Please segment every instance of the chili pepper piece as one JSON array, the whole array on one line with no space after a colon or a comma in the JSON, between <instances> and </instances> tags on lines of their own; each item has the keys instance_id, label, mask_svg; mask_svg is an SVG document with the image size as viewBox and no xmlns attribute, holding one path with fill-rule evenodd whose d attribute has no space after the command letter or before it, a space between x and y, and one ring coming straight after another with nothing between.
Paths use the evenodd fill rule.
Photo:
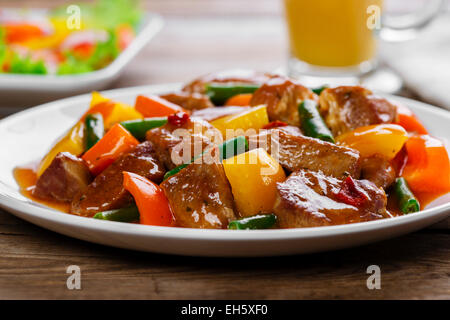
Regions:
<instances>
[{"instance_id":1,"label":"chili pepper piece","mask_svg":"<svg viewBox=\"0 0 450 320\"><path fill-rule=\"evenodd\" d=\"M288 124L282 121L276 120L275 120L262 127L262 129L272 129L272 128L288 126Z\"/></svg>"},{"instance_id":2,"label":"chili pepper piece","mask_svg":"<svg viewBox=\"0 0 450 320\"><path fill-rule=\"evenodd\" d=\"M178 112L168 116L168 123L175 126L181 126L188 122L190 118L188 114L184 112Z\"/></svg>"},{"instance_id":3,"label":"chili pepper piece","mask_svg":"<svg viewBox=\"0 0 450 320\"><path fill-rule=\"evenodd\" d=\"M339 192L335 194L336 198L342 202L353 206L358 207L362 206L368 199L367 195L358 188L355 183L352 177L348 176L342 183Z\"/></svg>"}]
</instances>

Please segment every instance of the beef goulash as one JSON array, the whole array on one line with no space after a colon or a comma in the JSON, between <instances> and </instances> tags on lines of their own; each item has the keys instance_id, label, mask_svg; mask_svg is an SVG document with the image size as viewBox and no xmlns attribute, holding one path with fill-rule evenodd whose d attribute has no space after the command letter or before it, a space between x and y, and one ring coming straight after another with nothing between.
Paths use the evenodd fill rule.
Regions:
<instances>
[{"instance_id":1,"label":"beef goulash","mask_svg":"<svg viewBox=\"0 0 450 320\"><path fill-rule=\"evenodd\" d=\"M54 145L34 169L16 168L15 175L26 196L72 214L96 219L171 227L215 229L251 229L319 227L368 222L381 219L394 219L398 216L419 211L430 201L450 191L450 165L447 151L442 141L432 136L408 107L374 94L367 88L356 86L309 88L297 81L284 76L247 70L230 70L198 77L177 91L160 95L144 94L137 96L135 106L114 101L94 91L90 106ZM31 170L33 179L21 182L21 170Z\"/></svg>"}]
</instances>

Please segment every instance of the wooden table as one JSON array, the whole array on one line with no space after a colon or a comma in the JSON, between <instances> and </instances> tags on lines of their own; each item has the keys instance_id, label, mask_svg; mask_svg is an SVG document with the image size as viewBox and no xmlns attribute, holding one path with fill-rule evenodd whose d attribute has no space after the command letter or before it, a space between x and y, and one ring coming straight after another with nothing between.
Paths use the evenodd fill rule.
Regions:
<instances>
[{"instance_id":1,"label":"wooden table","mask_svg":"<svg viewBox=\"0 0 450 320\"><path fill-rule=\"evenodd\" d=\"M93 244L73 239L36 227L0 210L0 298L51 299L246 299L415 299L450 298L450 235L447 222L438 228L426 229L398 238L357 248L325 253L277 258L237 259L216 259L170 256L127 251ZM226 68L245 67L271 71L285 62L286 48L279 2L275 0L242 1L238 0L154 0L146 2L147 8L165 15L166 27L132 63L114 87L119 87L177 81L186 81L197 75ZM81 269L82 290L68 290L66 268L70 265L78 265ZM381 267L381 290L368 290L366 268L373 263ZM46 6L56 1L22 1L34 6ZM15 6L17 2L10 0L4 6Z\"/></svg>"}]
</instances>

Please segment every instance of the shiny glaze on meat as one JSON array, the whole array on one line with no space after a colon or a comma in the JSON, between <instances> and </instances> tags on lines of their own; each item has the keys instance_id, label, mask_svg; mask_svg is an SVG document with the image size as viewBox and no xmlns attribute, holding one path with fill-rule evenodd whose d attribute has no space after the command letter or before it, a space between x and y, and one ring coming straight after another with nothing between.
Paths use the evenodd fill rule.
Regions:
<instances>
[{"instance_id":1,"label":"shiny glaze on meat","mask_svg":"<svg viewBox=\"0 0 450 320\"><path fill-rule=\"evenodd\" d=\"M320 111L332 133L336 136L355 129L359 127L377 124L395 122L397 115L396 107L384 98L374 96L370 90L359 86L340 86L342 87L330 88L323 90L320 96Z\"/></svg>"},{"instance_id":2,"label":"shiny glaze on meat","mask_svg":"<svg viewBox=\"0 0 450 320\"><path fill-rule=\"evenodd\" d=\"M198 78L194 80L185 86L181 91L190 92L205 93L205 85L212 82L219 83L235 83L258 84L262 84L272 77L274 76L268 73L257 72L253 70L239 69L233 70L228 70L215 73L211 73Z\"/></svg>"},{"instance_id":3,"label":"shiny glaze on meat","mask_svg":"<svg viewBox=\"0 0 450 320\"><path fill-rule=\"evenodd\" d=\"M84 190L75 196L71 205L71 212L78 215L92 217L96 212L125 207L130 204L133 200L132 196L123 188L123 171L132 172L147 178L157 183L161 182L165 171L157 158L154 150L150 142L143 142L131 151L123 154L107 168L95 178L93 182Z\"/></svg>"},{"instance_id":4,"label":"shiny glaze on meat","mask_svg":"<svg viewBox=\"0 0 450 320\"><path fill-rule=\"evenodd\" d=\"M366 179L372 182L379 187L386 189L395 181L396 177L396 173L394 168L389 161L384 158L380 155L374 155L369 157L362 159L361 164L361 178Z\"/></svg>"},{"instance_id":5,"label":"shiny glaze on meat","mask_svg":"<svg viewBox=\"0 0 450 320\"><path fill-rule=\"evenodd\" d=\"M168 171L183 163L188 162L195 156L199 154L209 146L214 144L207 132L213 133L217 132L212 125L207 122L197 118L191 117L186 123L181 126L175 126L169 123L161 127L152 129L147 132L146 137L147 140L152 142L158 156L158 158ZM183 154L183 148L189 150L190 146L190 154ZM173 152L176 156L176 158L171 157Z\"/></svg>"},{"instance_id":6,"label":"shiny glaze on meat","mask_svg":"<svg viewBox=\"0 0 450 320\"><path fill-rule=\"evenodd\" d=\"M314 171L320 171L327 175L333 176L339 178L349 175L358 178L360 173L360 157L358 151L346 147L338 146L334 144L310 137L304 136L295 127L288 126L267 130L263 130L257 135L249 138L249 145L251 148L262 147L266 149L284 168L292 172L301 169L308 169Z\"/></svg>"},{"instance_id":7,"label":"shiny glaze on meat","mask_svg":"<svg viewBox=\"0 0 450 320\"><path fill-rule=\"evenodd\" d=\"M300 127L300 122L298 110L298 105L306 99L318 101L317 95L297 81L284 77L279 76L271 79L266 82L254 93L250 103L251 106L255 106L263 104L267 105L267 110L270 121L280 120L294 126Z\"/></svg>"},{"instance_id":8,"label":"shiny glaze on meat","mask_svg":"<svg viewBox=\"0 0 450 320\"><path fill-rule=\"evenodd\" d=\"M285 182L278 183L277 188L277 199L274 208L274 212L278 218L280 228L311 227L336 225L368 221L391 217L386 210L387 199L385 192L369 181L365 180L355 180L358 189L364 193L368 199L361 207L356 207L342 202L334 195L339 192L343 180L338 179L326 176L321 173L303 170L292 173Z\"/></svg>"},{"instance_id":9,"label":"shiny glaze on meat","mask_svg":"<svg viewBox=\"0 0 450 320\"><path fill-rule=\"evenodd\" d=\"M219 229L227 227L229 222L236 218L234 211L234 204L230 186L224 172L222 164L215 163L209 164L205 163L201 164L194 163L183 169L177 174L166 179L161 185L168 199L174 214L178 226L193 228L215 228Z\"/></svg>"},{"instance_id":10,"label":"shiny glaze on meat","mask_svg":"<svg viewBox=\"0 0 450 320\"><path fill-rule=\"evenodd\" d=\"M55 200L63 202L71 202L75 195L87 187L87 186L93 179L84 161L67 152L61 152L63 153L58 153L49 166L39 178L33 191L33 196L46 200Z\"/></svg>"},{"instance_id":11,"label":"shiny glaze on meat","mask_svg":"<svg viewBox=\"0 0 450 320\"><path fill-rule=\"evenodd\" d=\"M159 96L164 99L180 106L187 110L198 110L210 108L214 107L208 96L195 92L191 93L187 92L179 92L175 93L171 93Z\"/></svg>"}]
</instances>

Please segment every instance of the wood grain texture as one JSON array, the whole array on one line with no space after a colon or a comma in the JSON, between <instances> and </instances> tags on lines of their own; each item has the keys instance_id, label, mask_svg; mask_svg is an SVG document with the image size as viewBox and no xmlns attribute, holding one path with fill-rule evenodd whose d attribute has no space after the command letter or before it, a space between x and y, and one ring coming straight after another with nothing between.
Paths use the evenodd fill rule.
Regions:
<instances>
[{"instance_id":1,"label":"wood grain texture","mask_svg":"<svg viewBox=\"0 0 450 320\"><path fill-rule=\"evenodd\" d=\"M275 258L233 259L213 259L159 255L115 249L73 239L34 226L0 210L0 299L242 299L450 299L450 232L444 228L436 230L427 229L398 238L358 248L325 253ZM270 71L282 64L287 54L279 0L152 0L144 2L147 9L161 13L166 19L165 28L136 58L113 87L120 87L187 80L204 73L227 68L244 67ZM81 267L83 289L71 291L66 288L66 267L73 264ZM382 290L368 290L366 286L366 268L373 264L380 265L382 274ZM24 6L43 7L74 1L26 0L19 3ZM0 7L17 6L19 2L12 0L3 0Z\"/></svg>"},{"instance_id":2,"label":"wood grain texture","mask_svg":"<svg viewBox=\"0 0 450 320\"><path fill-rule=\"evenodd\" d=\"M1 212L0 217L0 298L110 299L241 299L245 298L260 299L380 299L411 299L450 298L449 276L450 234L446 232L421 232L363 247L326 253L274 258L232 259L182 257L133 252L105 247L69 238L41 229ZM366 268L373 263L379 265L382 273L381 290L368 290L366 286ZM82 289L73 291L66 289L66 267L73 264L80 266Z\"/></svg>"}]
</instances>

